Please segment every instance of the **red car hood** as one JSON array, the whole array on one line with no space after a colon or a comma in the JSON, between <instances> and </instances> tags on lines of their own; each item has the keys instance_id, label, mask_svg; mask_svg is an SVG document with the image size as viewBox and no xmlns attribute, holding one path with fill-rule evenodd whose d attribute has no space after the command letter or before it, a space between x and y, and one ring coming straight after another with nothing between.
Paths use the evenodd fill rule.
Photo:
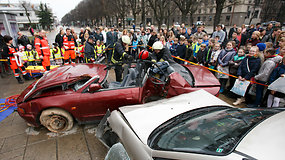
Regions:
<instances>
[{"instance_id":1,"label":"red car hood","mask_svg":"<svg viewBox=\"0 0 285 160\"><path fill-rule=\"evenodd\" d=\"M97 75L100 77L99 82L100 83L103 81L108 71L103 69L107 66L106 65L100 64L79 64L77 65L69 65L60 67L53 69L46 74L40 79L29 86L25 89L17 99L17 103L19 103L23 101L25 95L32 89L35 84L37 84L36 87L33 92L48 87L53 86L67 82L72 82L83 76L88 76L93 77ZM32 93L28 94L32 96Z\"/></svg>"},{"instance_id":2,"label":"red car hood","mask_svg":"<svg viewBox=\"0 0 285 160\"><path fill-rule=\"evenodd\" d=\"M190 70L193 75L195 82L195 86L201 86L199 87L206 86L219 86L220 84L217 78L207 69L203 67L194 65L183 65L186 67Z\"/></svg>"}]
</instances>

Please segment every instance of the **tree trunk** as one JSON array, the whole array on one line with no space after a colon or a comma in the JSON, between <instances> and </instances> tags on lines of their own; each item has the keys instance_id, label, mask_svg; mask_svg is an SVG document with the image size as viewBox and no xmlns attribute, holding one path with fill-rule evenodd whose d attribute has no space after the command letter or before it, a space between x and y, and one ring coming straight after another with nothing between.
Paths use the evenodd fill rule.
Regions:
<instances>
[{"instance_id":1,"label":"tree trunk","mask_svg":"<svg viewBox=\"0 0 285 160\"><path fill-rule=\"evenodd\" d=\"M213 29L213 33L215 31L215 27L220 23L220 18L223 8L225 0L216 0L216 11L214 19Z\"/></svg>"},{"instance_id":2,"label":"tree trunk","mask_svg":"<svg viewBox=\"0 0 285 160\"><path fill-rule=\"evenodd\" d=\"M142 18L141 16L143 27L145 28L146 27L145 16L146 12L145 14L145 0L141 0L142 14Z\"/></svg>"},{"instance_id":3,"label":"tree trunk","mask_svg":"<svg viewBox=\"0 0 285 160\"><path fill-rule=\"evenodd\" d=\"M187 13L185 12L181 12L182 14L182 21L181 19L182 23L184 23L185 24L187 20L186 21L186 17Z\"/></svg>"},{"instance_id":4,"label":"tree trunk","mask_svg":"<svg viewBox=\"0 0 285 160\"><path fill-rule=\"evenodd\" d=\"M193 15L194 14L190 13L190 27L194 22Z\"/></svg>"}]
</instances>

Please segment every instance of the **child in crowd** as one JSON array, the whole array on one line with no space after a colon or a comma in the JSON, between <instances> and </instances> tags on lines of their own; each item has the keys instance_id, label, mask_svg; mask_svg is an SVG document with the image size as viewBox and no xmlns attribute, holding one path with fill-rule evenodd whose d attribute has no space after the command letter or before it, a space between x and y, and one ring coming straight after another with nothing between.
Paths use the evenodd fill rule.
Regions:
<instances>
[{"instance_id":1,"label":"child in crowd","mask_svg":"<svg viewBox=\"0 0 285 160\"><path fill-rule=\"evenodd\" d=\"M249 80L253 77L255 76L255 75L258 71L260 67L261 61L259 57L258 58L258 54L259 50L258 47L254 46L250 49L249 54L246 55L246 56L242 61L238 69L237 73L238 79L242 81ZM249 86L246 92L244 97L238 98L236 102L235 103L236 105L241 104L241 103L246 101L246 99L244 98L249 96L247 96L250 86Z\"/></svg>"},{"instance_id":2,"label":"child in crowd","mask_svg":"<svg viewBox=\"0 0 285 160\"><path fill-rule=\"evenodd\" d=\"M194 59L193 54L192 44L192 40L188 39L187 41L187 38L184 42L184 43L186 46L186 50L185 59L191 61L192 63ZM188 64L186 61L185 64Z\"/></svg>"},{"instance_id":3,"label":"child in crowd","mask_svg":"<svg viewBox=\"0 0 285 160\"><path fill-rule=\"evenodd\" d=\"M201 38L199 38L197 43L195 44L193 48L193 52L194 58L196 62L198 61L197 58L198 51L200 50L200 47L203 41L203 39Z\"/></svg>"},{"instance_id":4,"label":"child in crowd","mask_svg":"<svg viewBox=\"0 0 285 160\"><path fill-rule=\"evenodd\" d=\"M181 35L180 38L179 45L178 45L176 50L177 52L177 57L179 57L183 59L185 58L186 50L186 45L184 44L185 38L185 37ZM181 64L185 63L183 61L175 59L176 62L177 60L177 63Z\"/></svg>"},{"instance_id":5,"label":"child in crowd","mask_svg":"<svg viewBox=\"0 0 285 160\"><path fill-rule=\"evenodd\" d=\"M212 69L216 69L217 65L217 59L221 51L221 47L220 43L216 42L214 45L214 48L211 54L210 65L209 67Z\"/></svg>"},{"instance_id":6,"label":"child in crowd","mask_svg":"<svg viewBox=\"0 0 285 160\"><path fill-rule=\"evenodd\" d=\"M196 56L197 63L201 65L205 64L204 63L204 55L206 55L208 51L207 48L206 44L201 44L200 48Z\"/></svg>"},{"instance_id":7,"label":"child in crowd","mask_svg":"<svg viewBox=\"0 0 285 160\"><path fill-rule=\"evenodd\" d=\"M29 43L27 46L27 49L25 53L27 57L28 61L28 65L31 66L36 66L36 64L35 60L38 60L39 58L39 57L36 51L32 49L32 47Z\"/></svg>"},{"instance_id":8,"label":"child in crowd","mask_svg":"<svg viewBox=\"0 0 285 160\"><path fill-rule=\"evenodd\" d=\"M235 76L237 75L237 71L239 67L239 66L244 58L245 58L245 53L243 48L241 48L238 50L238 54L234 56L234 59L229 62L229 72L230 74ZM234 85L236 79L232 77L229 77L229 85L228 90L230 90ZM236 102L233 103L234 105L238 105L238 103Z\"/></svg>"},{"instance_id":9,"label":"child in crowd","mask_svg":"<svg viewBox=\"0 0 285 160\"><path fill-rule=\"evenodd\" d=\"M178 38L175 38L174 41L173 45L170 47L170 51L173 56L177 56L177 50L178 42Z\"/></svg>"},{"instance_id":10,"label":"child in crowd","mask_svg":"<svg viewBox=\"0 0 285 160\"><path fill-rule=\"evenodd\" d=\"M209 42L207 49L207 52L204 54L203 59L203 65L207 67L209 67L212 65L210 64L211 56L212 52L216 41L214 39L210 39Z\"/></svg>"},{"instance_id":11,"label":"child in crowd","mask_svg":"<svg viewBox=\"0 0 285 160\"><path fill-rule=\"evenodd\" d=\"M138 49L138 42L136 37L134 37L132 43L132 51L131 55L134 57L138 56L137 55Z\"/></svg>"},{"instance_id":12,"label":"child in crowd","mask_svg":"<svg viewBox=\"0 0 285 160\"><path fill-rule=\"evenodd\" d=\"M21 61L26 68L28 65L28 59L25 52L25 47L23 46L19 46L19 48L18 55Z\"/></svg>"},{"instance_id":13,"label":"child in crowd","mask_svg":"<svg viewBox=\"0 0 285 160\"><path fill-rule=\"evenodd\" d=\"M251 43L247 43L246 45L245 52L246 55L249 54L250 48L251 50L252 44Z\"/></svg>"},{"instance_id":14,"label":"child in crowd","mask_svg":"<svg viewBox=\"0 0 285 160\"><path fill-rule=\"evenodd\" d=\"M206 44L207 47L209 43L208 36L206 33L203 37L203 41L202 44Z\"/></svg>"},{"instance_id":15,"label":"child in crowd","mask_svg":"<svg viewBox=\"0 0 285 160\"><path fill-rule=\"evenodd\" d=\"M279 107L280 99L280 98L284 98L285 96L283 93L278 92L271 90L267 100L267 107ZM284 77L285 75L285 57L283 57L282 60L282 64L278 66L278 67L274 69L269 78L269 84L270 84L276 80L280 77Z\"/></svg>"},{"instance_id":16,"label":"child in crowd","mask_svg":"<svg viewBox=\"0 0 285 160\"><path fill-rule=\"evenodd\" d=\"M218 71L223 72L229 74L229 62L233 59L236 54L236 52L233 48L233 42L231 41L227 43L226 48L222 50L218 57L217 62L218 60L218 68L217 66ZM223 93L225 89L229 76L228 76L224 74L219 73L217 76L221 84L220 94L221 93Z\"/></svg>"},{"instance_id":17,"label":"child in crowd","mask_svg":"<svg viewBox=\"0 0 285 160\"><path fill-rule=\"evenodd\" d=\"M51 57L53 57L54 62L53 64L57 65L61 65L63 62L62 57L62 53L61 55L62 51L60 50L63 50L59 48L57 43L53 43L53 47L50 51L51 53Z\"/></svg>"}]
</instances>

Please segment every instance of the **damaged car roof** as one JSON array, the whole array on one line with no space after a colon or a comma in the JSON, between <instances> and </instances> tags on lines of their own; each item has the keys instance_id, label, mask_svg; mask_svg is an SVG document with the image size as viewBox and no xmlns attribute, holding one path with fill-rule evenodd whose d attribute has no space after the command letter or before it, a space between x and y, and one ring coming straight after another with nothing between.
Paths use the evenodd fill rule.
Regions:
<instances>
[{"instance_id":1,"label":"damaged car roof","mask_svg":"<svg viewBox=\"0 0 285 160\"><path fill-rule=\"evenodd\" d=\"M37 88L47 86L54 85L55 83L59 83L68 82L83 76L89 77L93 77L97 75L100 76L99 83L104 80L105 76L106 76L107 70L104 70L105 66L104 68L105 65L99 64L80 64L75 66L71 65L63 66L52 70L43 77L37 85Z\"/></svg>"}]
</instances>

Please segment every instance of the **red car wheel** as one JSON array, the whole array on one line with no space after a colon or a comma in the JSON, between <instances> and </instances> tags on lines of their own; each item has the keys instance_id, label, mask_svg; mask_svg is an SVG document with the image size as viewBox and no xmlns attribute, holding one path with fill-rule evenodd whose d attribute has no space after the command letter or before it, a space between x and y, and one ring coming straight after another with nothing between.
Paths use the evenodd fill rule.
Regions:
<instances>
[{"instance_id":1,"label":"red car wheel","mask_svg":"<svg viewBox=\"0 0 285 160\"><path fill-rule=\"evenodd\" d=\"M48 109L43 111L40 117L40 121L42 125L52 132L61 132L70 130L73 126L74 123L73 120L72 116L66 111L58 108L51 108L53 109Z\"/></svg>"}]
</instances>

